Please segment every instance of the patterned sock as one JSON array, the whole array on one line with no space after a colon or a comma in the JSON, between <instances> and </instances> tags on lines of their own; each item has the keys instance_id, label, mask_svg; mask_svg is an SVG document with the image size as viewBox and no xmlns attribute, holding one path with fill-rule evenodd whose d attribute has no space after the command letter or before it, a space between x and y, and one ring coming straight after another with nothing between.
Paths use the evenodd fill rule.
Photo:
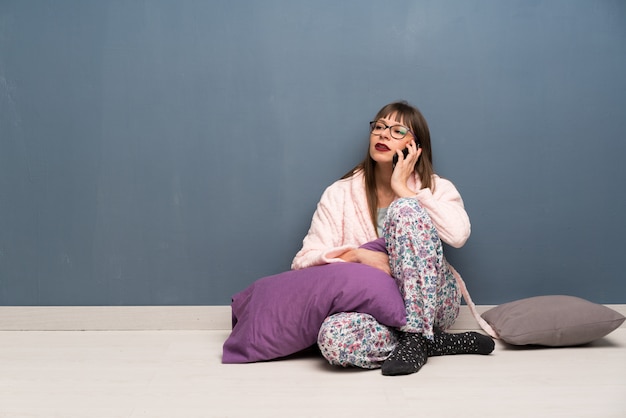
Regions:
<instances>
[{"instance_id":1,"label":"patterned sock","mask_svg":"<svg viewBox=\"0 0 626 418\"><path fill-rule=\"evenodd\" d=\"M381 368L382 374L387 376L404 375L415 373L420 370L423 365L427 363L427 353L426 340L421 334L407 333L402 333L396 347L389 357L384 361Z\"/></svg>"},{"instance_id":2,"label":"patterned sock","mask_svg":"<svg viewBox=\"0 0 626 418\"><path fill-rule=\"evenodd\" d=\"M436 328L433 342L429 340L426 341L427 349L427 353L429 357L436 356L462 354L480 354L484 355L489 354L494 350L495 344L490 337L477 332L450 333L446 333Z\"/></svg>"}]
</instances>

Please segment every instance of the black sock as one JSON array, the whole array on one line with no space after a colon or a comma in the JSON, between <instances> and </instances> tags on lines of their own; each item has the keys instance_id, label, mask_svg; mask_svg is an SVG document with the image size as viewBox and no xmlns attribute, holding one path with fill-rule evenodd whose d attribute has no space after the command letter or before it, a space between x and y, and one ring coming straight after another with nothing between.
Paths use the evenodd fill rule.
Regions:
<instances>
[{"instance_id":1,"label":"black sock","mask_svg":"<svg viewBox=\"0 0 626 418\"><path fill-rule=\"evenodd\" d=\"M387 376L404 375L415 373L427 362L427 353L426 340L421 334L407 333L401 333L397 346L388 358L382 363L382 374Z\"/></svg>"},{"instance_id":2,"label":"black sock","mask_svg":"<svg viewBox=\"0 0 626 418\"><path fill-rule=\"evenodd\" d=\"M434 340L427 340L427 353L429 357L436 356L460 354L490 354L494 349L495 343L490 337L477 332L447 333L437 329L434 335Z\"/></svg>"}]
</instances>

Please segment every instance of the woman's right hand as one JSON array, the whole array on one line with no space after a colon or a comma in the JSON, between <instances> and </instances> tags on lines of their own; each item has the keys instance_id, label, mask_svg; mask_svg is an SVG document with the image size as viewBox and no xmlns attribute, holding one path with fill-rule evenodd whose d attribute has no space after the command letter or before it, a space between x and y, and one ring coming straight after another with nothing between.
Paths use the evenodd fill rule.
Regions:
<instances>
[{"instance_id":1,"label":"woman's right hand","mask_svg":"<svg viewBox=\"0 0 626 418\"><path fill-rule=\"evenodd\" d=\"M418 146L414 140L411 140L406 147L408 154L404 158L400 150L395 151L398 157L398 161L392 173L391 180L391 188L398 197L415 197L415 192L408 187L408 180L413 174L418 160L422 152L422 148Z\"/></svg>"},{"instance_id":2,"label":"woman's right hand","mask_svg":"<svg viewBox=\"0 0 626 418\"><path fill-rule=\"evenodd\" d=\"M379 251L374 251L361 248L353 249L346 252L338 257L345 261L350 262L354 262L364 264L376 268L385 272L386 274L391 275L391 272L389 264L389 258L387 254Z\"/></svg>"}]
</instances>

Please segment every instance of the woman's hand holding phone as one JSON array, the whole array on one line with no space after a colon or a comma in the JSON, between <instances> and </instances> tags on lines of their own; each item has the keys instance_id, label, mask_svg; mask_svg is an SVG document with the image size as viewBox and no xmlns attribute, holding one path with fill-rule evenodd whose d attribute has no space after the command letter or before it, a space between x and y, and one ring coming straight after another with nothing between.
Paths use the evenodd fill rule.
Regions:
<instances>
[{"instance_id":1,"label":"woman's hand holding phone","mask_svg":"<svg viewBox=\"0 0 626 418\"><path fill-rule=\"evenodd\" d=\"M414 171L414 168L422 152L421 146L414 141L411 141L403 151L397 150L393 158L393 164L394 168L392 173L391 182L391 186L397 196L402 197L407 197L415 195L415 192L408 188L407 183L408 180Z\"/></svg>"},{"instance_id":2,"label":"woman's hand holding phone","mask_svg":"<svg viewBox=\"0 0 626 418\"><path fill-rule=\"evenodd\" d=\"M395 169L395 167L398 162L398 153L396 152L393 157L393 166ZM404 159L406 159L409 153L409 149L408 148L404 148L402 151L402 152Z\"/></svg>"}]
</instances>

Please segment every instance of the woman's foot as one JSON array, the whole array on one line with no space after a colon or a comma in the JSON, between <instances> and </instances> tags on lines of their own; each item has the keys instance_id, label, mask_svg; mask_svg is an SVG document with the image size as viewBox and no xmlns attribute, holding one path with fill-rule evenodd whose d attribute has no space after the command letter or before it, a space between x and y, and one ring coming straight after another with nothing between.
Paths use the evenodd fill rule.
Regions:
<instances>
[{"instance_id":1,"label":"woman's foot","mask_svg":"<svg viewBox=\"0 0 626 418\"><path fill-rule=\"evenodd\" d=\"M480 354L485 355L489 354L494 350L495 344L492 338L477 332L447 333L435 328L434 340L426 340L427 350L428 357L436 356L462 354Z\"/></svg>"},{"instance_id":2,"label":"woman's foot","mask_svg":"<svg viewBox=\"0 0 626 418\"><path fill-rule=\"evenodd\" d=\"M381 368L382 374L387 376L404 375L415 373L420 370L423 365L427 363L427 345L426 340L421 334L409 333L402 333L396 347L389 357L384 361Z\"/></svg>"}]
</instances>

